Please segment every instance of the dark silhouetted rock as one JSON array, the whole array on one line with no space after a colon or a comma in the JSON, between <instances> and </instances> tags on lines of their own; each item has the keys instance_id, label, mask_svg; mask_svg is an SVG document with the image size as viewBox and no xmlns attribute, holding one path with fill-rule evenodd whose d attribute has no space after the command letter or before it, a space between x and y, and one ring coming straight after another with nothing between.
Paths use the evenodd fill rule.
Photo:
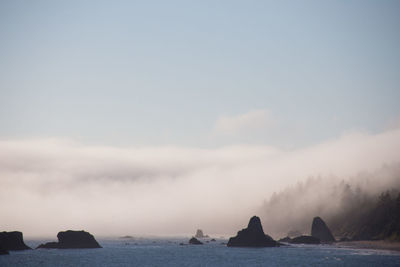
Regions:
<instances>
[{"instance_id":1,"label":"dark silhouetted rock","mask_svg":"<svg viewBox=\"0 0 400 267\"><path fill-rule=\"evenodd\" d=\"M55 248L62 249L85 248L101 248L101 247L95 239L90 233L83 231L73 231L69 230L64 232L59 232L57 235L59 242L47 242L49 243L39 245L38 248Z\"/></svg>"},{"instance_id":2,"label":"dark silhouetted rock","mask_svg":"<svg viewBox=\"0 0 400 267\"><path fill-rule=\"evenodd\" d=\"M250 220L247 228L243 229L237 233L237 236L230 238L228 242L227 246L232 247L272 247L279 246L279 243L275 241L269 236L264 233L261 223L260 218L254 215Z\"/></svg>"},{"instance_id":3,"label":"dark silhouetted rock","mask_svg":"<svg viewBox=\"0 0 400 267\"><path fill-rule=\"evenodd\" d=\"M212 242L215 242L217 240L213 238L214 239L209 240Z\"/></svg>"},{"instance_id":4,"label":"dark silhouetted rock","mask_svg":"<svg viewBox=\"0 0 400 267\"><path fill-rule=\"evenodd\" d=\"M21 250L32 249L26 245L23 240L23 235L22 233L17 231L12 231L14 232L0 232L0 247L7 251L12 250Z\"/></svg>"},{"instance_id":5,"label":"dark silhouetted rock","mask_svg":"<svg viewBox=\"0 0 400 267\"><path fill-rule=\"evenodd\" d=\"M9 253L7 250L1 247L0 248L0 255L8 255Z\"/></svg>"},{"instance_id":6,"label":"dark silhouetted rock","mask_svg":"<svg viewBox=\"0 0 400 267\"><path fill-rule=\"evenodd\" d=\"M296 237L292 239L290 243L295 244L320 244L320 240L317 238L312 236L308 236L302 235L303 236Z\"/></svg>"},{"instance_id":7,"label":"dark silhouetted rock","mask_svg":"<svg viewBox=\"0 0 400 267\"><path fill-rule=\"evenodd\" d=\"M199 241L199 240L194 237L193 237L189 240L189 244L196 245L202 245L203 243Z\"/></svg>"},{"instance_id":8,"label":"dark silhouetted rock","mask_svg":"<svg viewBox=\"0 0 400 267\"><path fill-rule=\"evenodd\" d=\"M288 236L287 237L279 239L278 241L281 242L289 243L293 240Z\"/></svg>"},{"instance_id":9,"label":"dark silhouetted rock","mask_svg":"<svg viewBox=\"0 0 400 267\"><path fill-rule=\"evenodd\" d=\"M331 232L324 221L319 217L315 217L313 220L311 230L311 236L318 238L321 242L335 242L335 240Z\"/></svg>"}]
</instances>

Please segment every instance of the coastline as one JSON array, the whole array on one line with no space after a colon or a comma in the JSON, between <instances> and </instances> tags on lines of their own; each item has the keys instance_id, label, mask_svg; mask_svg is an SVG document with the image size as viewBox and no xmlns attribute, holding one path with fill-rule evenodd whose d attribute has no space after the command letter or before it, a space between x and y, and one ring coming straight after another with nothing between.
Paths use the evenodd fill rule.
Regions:
<instances>
[{"instance_id":1,"label":"coastline","mask_svg":"<svg viewBox=\"0 0 400 267\"><path fill-rule=\"evenodd\" d=\"M383 240L375 240L373 241L355 241L337 242L336 245L337 247L348 248L368 249L385 250L395 251L400 252L400 242L387 241Z\"/></svg>"}]
</instances>

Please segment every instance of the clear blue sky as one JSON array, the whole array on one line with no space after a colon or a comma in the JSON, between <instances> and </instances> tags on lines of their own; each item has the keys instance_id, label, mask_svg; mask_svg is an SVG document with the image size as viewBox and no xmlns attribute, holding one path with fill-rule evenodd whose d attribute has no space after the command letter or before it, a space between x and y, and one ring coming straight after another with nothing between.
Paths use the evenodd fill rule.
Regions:
<instances>
[{"instance_id":1,"label":"clear blue sky","mask_svg":"<svg viewBox=\"0 0 400 267\"><path fill-rule=\"evenodd\" d=\"M0 137L68 137L101 144L124 145L156 145L171 144L197 146L214 146L239 143L253 143L283 146L301 146L334 138L350 130L382 131L389 121L400 117L400 1L129 1L3 1L0 5ZM257 134L249 133L227 138L214 135L216 121L222 116L238 116L253 110L266 110L274 121L273 125Z\"/></svg>"}]
</instances>

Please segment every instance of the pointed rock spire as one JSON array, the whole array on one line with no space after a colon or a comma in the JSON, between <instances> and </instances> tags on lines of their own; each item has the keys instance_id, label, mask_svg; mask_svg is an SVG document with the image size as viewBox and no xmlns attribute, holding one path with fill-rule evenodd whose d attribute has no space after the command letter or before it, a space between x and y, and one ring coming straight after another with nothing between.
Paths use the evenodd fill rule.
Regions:
<instances>
[{"instance_id":1,"label":"pointed rock spire","mask_svg":"<svg viewBox=\"0 0 400 267\"><path fill-rule=\"evenodd\" d=\"M315 217L313 220L311 230L311 236L318 238L322 242L335 242L335 239L332 234L325 222L319 217Z\"/></svg>"}]
</instances>

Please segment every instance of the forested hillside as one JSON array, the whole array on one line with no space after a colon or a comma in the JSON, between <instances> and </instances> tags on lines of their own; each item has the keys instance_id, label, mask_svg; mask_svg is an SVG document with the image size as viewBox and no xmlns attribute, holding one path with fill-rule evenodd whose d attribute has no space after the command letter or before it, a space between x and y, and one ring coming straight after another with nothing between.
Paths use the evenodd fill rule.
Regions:
<instances>
[{"instance_id":1,"label":"forested hillside","mask_svg":"<svg viewBox=\"0 0 400 267\"><path fill-rule=\"evenodd\" d=\"M320 216L324 219L337 239L344 238L358 240L387 239L400 241L400 164L394 164L385 166L373 173L363 173L347 179L340 179L336 177L327 177L309 178L303 183L299 183L279 193L274 193L270 199L264 203L261 209L263 216L264 228L276 238L286 236L289 231L298 231L305 234L309 234L313 217Z\"/></svg>"}]
</instances>

